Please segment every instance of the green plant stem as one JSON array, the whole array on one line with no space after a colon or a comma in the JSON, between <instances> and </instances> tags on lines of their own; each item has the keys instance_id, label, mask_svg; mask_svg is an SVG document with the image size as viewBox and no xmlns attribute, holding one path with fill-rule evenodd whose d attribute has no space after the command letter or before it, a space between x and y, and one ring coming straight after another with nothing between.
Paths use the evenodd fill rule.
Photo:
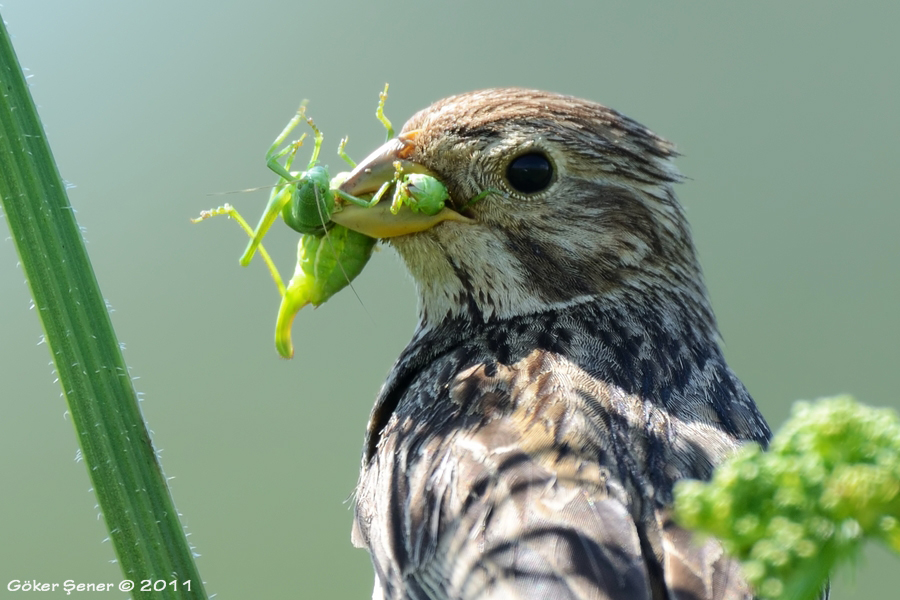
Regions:
<instances>
[{"instance_id":1,"label":"green plant stem","mask_svg":"<svg viewBox=\"0 0 900 600\"><path fill-rule=\"evenodd\" d=\"M136 582L133 598L206 598L205 591L144 423L133 386L79 230L34 105L4 25L0 17L0 198L40 317L97 497L125 577ZM176 582L159 591L140 592L141 580Z\"/></svg>"}]
</instances>

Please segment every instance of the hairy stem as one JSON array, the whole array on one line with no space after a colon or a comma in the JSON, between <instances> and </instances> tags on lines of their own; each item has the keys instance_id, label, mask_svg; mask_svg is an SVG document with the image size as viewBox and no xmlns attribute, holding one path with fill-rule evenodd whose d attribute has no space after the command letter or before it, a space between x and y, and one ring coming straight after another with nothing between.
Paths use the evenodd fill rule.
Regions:
<instances>
[{"instance_id":1,"label":"hairy stem","mask_svg":"<svg viewBox=\"0 0 900 600\"><path fill-rule=\"evenodd\" d=\"M133 386L78 227L32 99L3 22L0 17L0 199L40 317L94 489L125 577L136 582L133 598L207 598L203 586L141 414ZM164 590L141 592L140 580L169 581Z\"/></svg>"}]
</instances>

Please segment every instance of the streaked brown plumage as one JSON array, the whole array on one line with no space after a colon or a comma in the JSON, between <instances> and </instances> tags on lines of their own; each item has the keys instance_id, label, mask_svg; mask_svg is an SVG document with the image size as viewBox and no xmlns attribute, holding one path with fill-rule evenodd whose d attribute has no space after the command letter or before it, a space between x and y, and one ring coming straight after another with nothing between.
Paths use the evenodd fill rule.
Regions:
<instances>
[{"instance_id":1,"label":"streaked brown plumage","mask_svg":"<svg viewBox=\"0 0 900 600\"><path fill-rule=\"evenodd\" d=\"M698 542L669 518L673 483L682 477L708 478L712 467L744 440L766 443L770 431L742 384L726 366L685 217L672 188L680 177L672 165L674 147L635 122L601 105L564 96L522 89L494 89L446 98L412 117L389 152L374 153L347 187L357 193L387 155L437 175L449 188L452 204L474 222L443 222L423 232L390 239L416 280L420 298L420 325L386 381L371 415L356 501L353 542L370 550L376 573L375 598L742 599L752 597L736 566L713 540ZM547 155L556 175L546 190L529 195L517 192L504 177L510 161L528 151ZM488 188L495 192L466 209L467 201Z\"/></svg>"}]
</instances>

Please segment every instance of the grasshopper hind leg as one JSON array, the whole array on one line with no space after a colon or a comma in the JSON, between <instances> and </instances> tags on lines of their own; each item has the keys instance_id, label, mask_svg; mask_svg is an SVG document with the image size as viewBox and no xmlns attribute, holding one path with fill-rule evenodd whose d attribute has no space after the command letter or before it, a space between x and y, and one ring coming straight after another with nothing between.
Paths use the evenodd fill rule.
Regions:
<instances>
[{"instance_id":1,"label":"grasshopper hind leg","mask_svg":"<svg viewBox=\"0 0 900 600\"><path fill-rule=\"evenodd\" d=\"M229 204L226 204L220 207L206 211L202 211L198 218L191 219L192 223L197 223L215 216L226 215L236 222L252 239L254 236L254 231L234 207ZM257 243L257 248L267 267L279 291L280 295L284 296L286 289L280 274L270 256L261 243Z\"/></svg>"}]
</instances>

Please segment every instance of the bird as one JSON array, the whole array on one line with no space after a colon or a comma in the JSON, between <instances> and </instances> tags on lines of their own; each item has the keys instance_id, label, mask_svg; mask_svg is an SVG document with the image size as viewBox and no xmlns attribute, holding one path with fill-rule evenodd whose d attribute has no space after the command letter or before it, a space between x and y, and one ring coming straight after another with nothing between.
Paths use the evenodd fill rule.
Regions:
<instances>
[{"instance_id":1,"label":"bird","mask_svg":"<svg viewBox=\"0 0 900 600\"><path fill-rule=\"evenodd\" d=\"M682 478L709 479L714 467L745 442L766 445L771 431L745 387L727 365L687 220L674 189L683 179L673 162L677 155L674 145L625 115L594 102L560 94L517 88L496 88L460 94L440 100L409 118L399 134L361 161L340 188L351 195L365 195L390 182L397 170L434 175L448 188L446 207L436 215L349 206L333 215L335 222L384 240L394 247L416 283L419 321L410 342L389 372L369 418L354 505L353 543L370 551L375 573L374 599L431 599L728 600L754 597L737 564L714 538L702 538L681 527L672 517L673 485Z\"/></svg>"}]
</instances>

